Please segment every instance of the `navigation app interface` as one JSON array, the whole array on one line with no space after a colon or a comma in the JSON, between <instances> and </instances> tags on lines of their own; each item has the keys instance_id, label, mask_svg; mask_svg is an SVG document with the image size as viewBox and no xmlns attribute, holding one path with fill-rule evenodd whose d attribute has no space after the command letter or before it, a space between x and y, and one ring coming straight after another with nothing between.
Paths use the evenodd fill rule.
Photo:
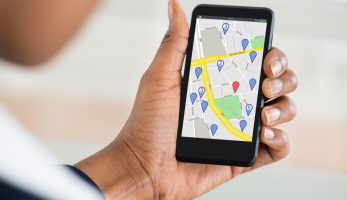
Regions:
<instances>
[{"instance_id":1,"label":"navigation app interface","mask_svg":"<svg viewBox=\"0 0 347 200\"><path fill-rule=\"evenodd\" d=\"M210 16L198 16L196 25L189 78L182 133L182 137L202 138L251 142L253 133L254 126L260 76L261 72L263 53L267 23L266 20L258 19L214 18Z\"/></svg>"}]
</instances>

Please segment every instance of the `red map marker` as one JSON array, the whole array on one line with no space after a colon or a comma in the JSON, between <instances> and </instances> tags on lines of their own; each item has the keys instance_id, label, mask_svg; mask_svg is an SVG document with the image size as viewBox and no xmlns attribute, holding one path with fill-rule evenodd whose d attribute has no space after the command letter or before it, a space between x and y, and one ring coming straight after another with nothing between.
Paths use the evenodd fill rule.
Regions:
<instances>
[{"instance_id":1,"label":"red map marker","mask_svg":"<svg viewBox=\"0 0 347 200\"><path fill-rule=\"evenodd\" d=\"M233 89L234 93L236 93L238 89L240 84L239 83L238 81L234 81L232 84Z\"/></svg>"}]
</instances>

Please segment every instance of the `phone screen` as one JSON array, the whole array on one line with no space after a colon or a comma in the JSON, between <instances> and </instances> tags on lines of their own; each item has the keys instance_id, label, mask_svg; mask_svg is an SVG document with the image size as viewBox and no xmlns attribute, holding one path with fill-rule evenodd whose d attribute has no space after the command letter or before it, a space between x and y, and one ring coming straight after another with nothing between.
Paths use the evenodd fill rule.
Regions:
<instances>
[{"instance_id":1,"label":"phone screen","mask_svg":"<svg viewBox=\"0 0 347 200\"><path fill-rule=\"evenodd\" d=\"M261 19L234 18L224 17L198 16L196 22L192 55L190 66L185 109L182 132L182 137L198 138L252 142L257 105L260 75L261 75L267 20Z\"/></svg>"}]
</instances>

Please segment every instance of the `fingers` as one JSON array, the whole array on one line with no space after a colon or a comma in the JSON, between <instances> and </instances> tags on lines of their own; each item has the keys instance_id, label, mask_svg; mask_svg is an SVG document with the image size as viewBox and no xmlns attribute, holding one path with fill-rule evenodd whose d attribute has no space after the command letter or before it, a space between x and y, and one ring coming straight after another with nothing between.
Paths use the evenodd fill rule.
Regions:
<instances>
[{"instance_id":1,"label":"fingers","mask_svg":"<svg viewBox=\"0 0 347 200\"><path fill-rule=\"evenodd\" d=\"M267 127L263 127L261 132L261 136L260 138L261 142L267 146L267 151L269 155L267 162L273 162L281 159L285 157L289 154L290 148L288 137L286 133L279 129L271 128Z\"/></svg>"},{"instance_id":2,"label":"fingers","mask_svg":"<svg viewBox=\"0 0 347 200\"><path fill-rule=\"evenodd\" d=\"M288 60L286 55L280 50L274 47L267 55L264 62L264 72L267 77L264 81L262 87L264 95L268 98L275 98L289 93L293 91L297 88L298 84L297 78L293 71L288 69Z\"/></svg>"},{"instance_id":3,"label":"fingers","mask_svg":"<svg viewBox=\"0 0 347 200\"><path fill-rule=\"evenodd\" d=\"M163 71L180 71L181 69L188 42L189 28L187 20L182 8L178 0L169 0L169 22L170 20L169 28L153 61L151 68Z\"/></svg>"},{"instance_id":4,"label":"fingers","mask_svg":"<svg viewBox=\"0 0 347 200\"><path fill-rule=\"evenodd\" d=\"M274 78L273 79L269 77L265 79L262 86L263 94L268 98L274 98L285 95L293 91L297 88L298 84L298 82L296 76L292 70L288 69L283 73L283 74L278 77Z\"/></svg>"},{"instance_id":5,"label":"fingers","mask_svg":"<svg viewBox=\"0 0 347 200\"><path fill-rule=\"evenodd\" d=\"M285 158L289 153L290 149L290 145L287 134L281 130L273 128L263 127L261 131L260 140L261 141L257 162L251 167L246 170L246 172L263 166Z\"/></svg>"},{"instance_id":6,"label":"fingers","mask_svg":"<svg viewBox=\"0 0 347 200\"><path fill-rule=\"evenodd\" d=\"M263 127L261 130L260 138L261 144L260 142L258 157L256 163L252 166L248 168L245 168L244 172L248 172L249 171L263 166L285 158L289 153L290 149L290 145L287 134L281 130L279 129L271 128L267 127Z\"/></svg>"},{"instance_id":7,"label":"fingers","mask_svg":"<svg viewBox=\"0 0 347 200\"><path fill-rule=\"evenodd\" d=\"M272 48L270 52L267 55L264 61L264 72L266 75L268 77L272 79L277 77L283 74L287 69L288 65L288 61L287 57L282 51L277 48Z\"/></svg>"},{"instance_id":8,"label":"fingers","mask_svg":"<svg viewBox=\"0 0 347 200\"><path fill-rule=\"evenodd\" d=\"M285 96L275 100L271 105L267 106L265 106L262 110L261 116L263 124L266 126L274 126L291 120L295 117L297 112L295 104L289 97Z\"/></svg>"}]
</instances>

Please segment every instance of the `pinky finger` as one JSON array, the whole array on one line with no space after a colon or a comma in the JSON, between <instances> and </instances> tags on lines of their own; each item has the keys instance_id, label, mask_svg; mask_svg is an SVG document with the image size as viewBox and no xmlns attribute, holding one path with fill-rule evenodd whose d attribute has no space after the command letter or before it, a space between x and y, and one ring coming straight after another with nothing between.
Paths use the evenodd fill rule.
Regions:
<instances>
[{"instance_id":1,"label":"pinky finger","mask_svg":"<svg viewBox=\"0 0 347 200\"><path fill-rule=\"evenodd\" d=\"M261 136L260 138L261 142L267 146L267 152L272 160L272 162L282 159L288 155L290 150L290 147L288 138L287 134L283 131L279 129L266 127L263 127L261 132Z\"/></svg>"}]
</instances>

